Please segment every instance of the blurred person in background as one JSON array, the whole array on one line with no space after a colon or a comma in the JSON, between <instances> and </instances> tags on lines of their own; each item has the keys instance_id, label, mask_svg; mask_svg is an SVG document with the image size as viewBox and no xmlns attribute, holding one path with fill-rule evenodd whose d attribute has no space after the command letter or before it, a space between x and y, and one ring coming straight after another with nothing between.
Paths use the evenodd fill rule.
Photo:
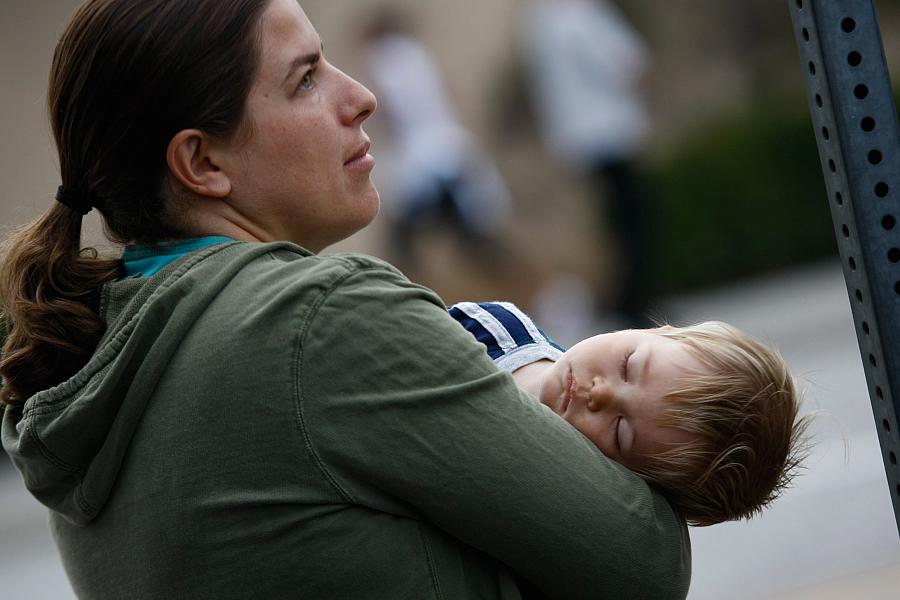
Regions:
<instances>
[{"instance_id":1,"label":"blurred person in background","mask_svg":"<svg viewBox=\"0 0 900 600\"><path fill-rule=\"evenodd\" d=\"M393 153L386 162L392 195L384 204L390 227L391 260L412 277L421 276L422 263L419 243L424 236L442 226L449 227L457 236L462 250L474 264L496 272L510 257L499 236L510 215L510 194L501 174L478 140L460 124L437 61L429 49L410 32L409 15L394 6L382 6L374 11L362 30L363 53L369 79L379 99L380 115L391 134Z\"/></svg>"},{"instance_id":2,"label":"blurred person in background","mask_svg":"<svg viewBox=\"0 0 900 600\"><path fill-rule=\"evenodd\" d=\"M614 293L601 289L597 296L613 298L612 308L623 326L648 327L647 312L651 301L647 275L649 246L653 242L651 213L645 183L641 180L636 164L649 129L649 120L641 99L640 86L647 70L649 57L643 42L612 2L604 0L527 0L522 21L522 40L528 83L538 123L548 150L565 165L590 178L595 188L599 231L610 231L617 242L619 268Z\"/></svg>"}]
</instances>

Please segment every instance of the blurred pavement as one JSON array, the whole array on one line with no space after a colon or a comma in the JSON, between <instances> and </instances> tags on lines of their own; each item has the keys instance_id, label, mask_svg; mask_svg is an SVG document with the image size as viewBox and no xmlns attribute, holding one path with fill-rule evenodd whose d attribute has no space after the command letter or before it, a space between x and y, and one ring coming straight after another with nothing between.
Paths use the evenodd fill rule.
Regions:
<instances>
[{"instance_id":1,"label":"blurred pavement","mask_svg":"<svg viewBox=\"0 0 900 600\"><path fill-rule=\"evenodd\" d=\"M759 519L692 530L694 572L690 600L755 599L809 600L847 599L877 600L895 598L900 587L900 537L895 524L842 275L836 262L774 275L716 291L668 300L662 307L664 316L673 323L703 319L725 320L778 347L807 391L807 411L819 411L813 430L817 438L804 474L796 480L796 485ZM0 473L0 596L22 600L59 600L72 597L50 539L44 510L26 495L14 471L3 464Z\"/></svg>"}]
</instances>

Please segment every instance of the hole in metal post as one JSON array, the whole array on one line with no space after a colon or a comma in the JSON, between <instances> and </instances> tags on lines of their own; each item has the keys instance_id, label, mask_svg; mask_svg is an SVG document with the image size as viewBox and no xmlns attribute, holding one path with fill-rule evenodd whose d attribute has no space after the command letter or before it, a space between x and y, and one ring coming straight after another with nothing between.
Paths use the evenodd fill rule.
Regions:
<instances>
[{"instance_id":1,"label":"hole in metal post","mask_svg":"<svg viewBox=\"0 0 900 600\"><path fill-rule=\"evenodd\" d=\"M830 138L830 133L827 127L822 127L822 133L823 137L827 142Z\"/></svg>"},{"instance_id":2,"label":"hole in metal post","mask_svg":"<svg viewBox=\"0 0 900 600\"><path fill-rule=\"evenodd\" d=\"M823 107L823 102L822 98L819 94L815 94L815 101L816 105L819 109Z\"/></svg>"},{"instance_id":3,"label":"hole in metal post","mask_svg":"<svg viewBox=\"0 0 900 600\"><path fill-rule=\"evenodd\" d=\"M862 61L862 56L858 51L853 51L848 54L847 60L849 65L853 67L859 66Z\"/></svg>"},{"instance_id":4,"label":"hole in metal post","mask_svg":"<svg viewBox=\"0 0 900 600\"><path fill-rule=\"evenodd\" d=\"M876 396L881 400L883 400L884 399L884 395L881 387L876 387Z\"/></svg>"},{"instance_id":5,"label":"hole in metal post","mask_svg":"<svg viewBox=\"0 0 900 600\"><path fill-rule=\"evenodd\" d=\"M864 117L861 122L861 127L864 132L870 133L875 129L876 123L874 119L870 117Z\"/></svg>"},{"instance_id":6,"label":"hole in metal post","mask_svg":"<svg viewBox=\"0 0 900 600\"><path fill-rule=\"evenodd\" d=\"M862 302L863 300L863 296L861 290L858 290L858 288L855 292L855 296L858 302Z\"/></svg>"},{"instance_id":7,"label":"hole in metal post","mask_svg":"<svg viewBox=\"0 0 900 600\"><path fill-rule=\"evenodd\" d=\"M854 31L856 24L853 19L848 17L842 20L841 26L842 30L847 33Z\"/></svg>"},{"instance_id":8,"label":"hole in metal post","mask_svg":"<svg viewBox=\"0 0 900 600\"><path fill-rule=\"evenodd\" d=\"M869 358L869 361L872 367L877 367L877 362L875 357L874 354L870 354L868 358Z\"/></svg>"},{"instance_id":9,"label":"hole in metal post","mask_svg":"<svg viewBox=\"0 0 900 600\"><path fill-rule=\"evenodd\" d=\"M816 73L816 67L814 62L810 61L808 64L808 68L811 75L815 75Z\"/></svg>"},{"instance_id":10,"label":"hole in metal post","mask_svg":"<svg viewBox=\"0 0 900 600\"><path fill-rule=\"evenodd\" d=\"M900 295L900 281L896 281L895 284L894 289L896 294Z\"/></svg>"},{"instance_id":11,"label":"hole in metal post","mask_svg":"<svg viewBox=\"0 0 900 600\"><path fill-rule=\"evenodd\" d=\"M868 154L868 161L873 165L879 165L882 161L882 153L876 149L872 149Z\"/></svg>"},{"instance_id":12,"label":"hole in metal post","mask_svg":"<svg viewBox=\"0 0 900 600\"><path fill-rule=\"evenodd\" d=\"M886 230L891 230L895 227L896 223L896 219L891 215L885 215L882 219L881 223L883 228Z\"/></svg>"},{"instance_id":13,"label":"hole in metal post","mask_svg":"<svg viewBox=\"0 0 900 600\"><path fill-rule=\"evenodd\" d=\"M878 182L875 187L874 190L875 195L880 198L883 198L887 196L890 190L888 184L884 182Z\"/></svg>"},{"instance_id":14,"label":"hole in metal post","mask_svg":"<svg viewBox=\"0 0 900 600\"><path fill-rule=\"evenodd\" d=\"M836 171L836 164L834 160L830 159L828 163L829 170L833 173L837 172Z\"/></svg>"},{"instance_id":15,"label":"hole in metal post","mask_svg":"<svg viewBox=\"0 0 900 600\"><path fill-rule=\"evenodd\" d=\"M810 38L809 32L806 28L802 28L802 36L804 40L808 42Z\"/></svg>"},{"instance_id":16,"label":"hole in metal post","mask_svg":"<svg viewBox=\"0 0 900 600\"><path fill-rule=\"evenodd\" d=\"M870 334L870 328L867 322L863 322L862 324L862 328L865 334L868 335Z\"/></svg>"},{"instance_id":17,"label":"hole in metal post","mask_svg":"<svg viewBox=\"0 0 900 600\"><path fill-rule=\"evenodd\" d=\"M894 452L890 452L889 455L890 464L895 465L897 464L897 458Z\"/></svg>"},{"instance_id":18,"label":"hole in metal post","mask_svg":"<svg viewBox=\"0 0 900 600\"><path fill-rule=\"evenodd\" d=\"M850 237L850 234L849 229L847 225L843 225L841 229L843 237L848 238Z\"/></svg>"},{"instance_id":19,"label":"hole in metal post","mask_svg":"<svg viewBox=\"0 0 900 600\"><path fill-rule=\"evenodd\" d=\"M894 247L889 249L888 254L888 259L891 263L895 263L900 262L900 249Z\"/></svg>"},{"instance_id":20,"label":"hole in metal post","mask_svg":"<svg viewBox=\"0 0 900 600\"><path fill-rule=\"evenodd\" d=\"M803 4L802 0L795 0L795 1L797 8L802 10L803 6Z\"/></svg>"},{"instance_id":21,"label":"hole in metal post","mask_svg":"<svg viewBox=\"0 0 900 600\"><path fill-rule=\"evenodd\" d=\"M843 204L843 198L841 193L840 192L836 192L835 197L836 203L840 206L844 205Z\"/></svg>"},{"instance_id":22,"label":"hole in metal post","mask_svg":"<svg viewBox=\"0 0 900 600\"><path fill-rule=\"evenodd\" d=\"M890 424L888 420L884 418L882 424L886 432L890 432L891 430Z\"/></svg>"},{"instance_id":23,"label":"hole in metal post","mask_svg":"<svg viewBox=\"0 0 900 600\"><path fill-rule=\"evenodd\" d=\"M867 86L863 84L858 84L854 89L854 93L855 97L861 100L865 99L868 95L869 91Z\"/></svg>"}]
</instances>

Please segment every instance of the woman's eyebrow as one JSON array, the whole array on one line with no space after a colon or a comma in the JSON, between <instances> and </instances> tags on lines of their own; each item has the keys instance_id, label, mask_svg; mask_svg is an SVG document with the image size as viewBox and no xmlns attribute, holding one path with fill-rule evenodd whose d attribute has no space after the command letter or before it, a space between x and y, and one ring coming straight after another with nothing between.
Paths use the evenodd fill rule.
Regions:
<instances>
[{"instance_id":1,"label":"woman's eyebrow","mask_svg":"<svg viewBox=\"0 0 900 600\"><path fill-rule=\"evenodd\" d=\"M313 65L319 62L324 52L324 42L320 40L320 47L318 51L299 56L293 59L290 64L286 75L284 81L287 82L299 68L309 65Z\"/></svg>"}]
</instances>

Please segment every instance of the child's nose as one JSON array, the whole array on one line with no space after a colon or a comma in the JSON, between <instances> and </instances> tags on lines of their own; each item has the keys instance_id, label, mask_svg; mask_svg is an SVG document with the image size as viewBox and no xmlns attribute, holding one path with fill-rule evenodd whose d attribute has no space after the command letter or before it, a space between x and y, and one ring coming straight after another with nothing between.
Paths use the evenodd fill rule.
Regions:
<instances>
[{"instance_id":1,"label":"child's nose","mask_svg":"<svg viewBox=\"0 0 900 600\"><path fill-rule=\"evenodd\" d=\"M613 392L611 387L604 379L599 376L595 376L591 382L591 386L588 391L588 398L587 407L590 411L595 412L604 408L609 405L613 398Z\"/></svg>"}]
</instances>

